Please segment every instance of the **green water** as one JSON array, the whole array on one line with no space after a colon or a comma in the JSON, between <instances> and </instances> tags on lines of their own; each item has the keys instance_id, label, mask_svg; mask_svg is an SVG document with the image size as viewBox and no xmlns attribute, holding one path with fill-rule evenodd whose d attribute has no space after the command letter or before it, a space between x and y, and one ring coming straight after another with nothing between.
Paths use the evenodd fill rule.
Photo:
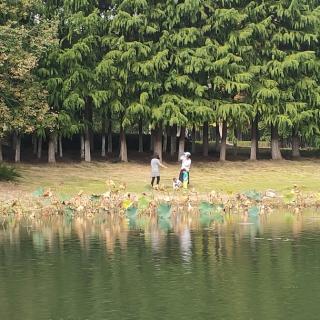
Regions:
<instances>
[{"instance_id":1,"label":"green water","mask_svg":"<svg viewBox=\"0 0 320 320\"><path fill-rule=\"evenodd\" d=\"M40 222L32 221L5 221L0 230L0 319L20 320L53 319L173 319L260 319L319 319L320 307L320 214L312 212L299 216L287 214L276 214L251 221L244 217L230 216L222 223L201 225L198 218L179 216L166 223L157 224L154 220L145 219L129 224L125 221L99 219L95 220L76 219L72 221L50 220Z\"/></svg>"}]
</instances>

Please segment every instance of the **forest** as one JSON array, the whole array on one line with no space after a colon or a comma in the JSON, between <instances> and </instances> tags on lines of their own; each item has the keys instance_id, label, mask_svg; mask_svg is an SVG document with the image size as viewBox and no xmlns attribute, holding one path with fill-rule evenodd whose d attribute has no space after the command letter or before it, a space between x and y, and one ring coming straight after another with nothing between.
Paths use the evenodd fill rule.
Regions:
<instances>
[{"instance_id":1,"label":"forest","mask_svg":"<svg viewBox=\"0 0 320 320\"><path fill-rule=\"evenodd\" d=\"M215 139L221 162L226 160L228 143L235 143L243 137L251 143L249 159L256 160L259 152L258 140L270 142L271 158L275 160L282 158L281 144L284 140L292 150L292 157L299 157L301 147L319 148L320 142L320 45L320 0L76 0L0 0L0 160L20 162L24 157L23 150L31 150L39 159L43 157L53 164L72 148L78 149L78 158L88 162L92 160L94 147L105 159L108 153L117 152L120 161L128 161L128 133L137 136L136 152L153 151L161 156L164 151L177 158L185 149L186 137L191 136L193 152L196 140L201 140L202 156L207 158L209 150L209 140ZM27 144L30 148L22 148Z\"/></svg>"}]
</instances>

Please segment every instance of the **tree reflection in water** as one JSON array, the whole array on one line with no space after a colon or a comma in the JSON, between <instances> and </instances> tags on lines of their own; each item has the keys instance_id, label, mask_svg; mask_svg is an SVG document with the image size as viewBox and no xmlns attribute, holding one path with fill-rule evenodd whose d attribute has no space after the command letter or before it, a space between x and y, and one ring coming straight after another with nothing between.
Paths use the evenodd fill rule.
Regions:
<instances>
[{"instance_id":1,"label":"tree reflection in water","mask_svg":"<svg viewBox=\"0 0 320 320\"><path fill-rule=\"evenodd\" d=\"M20 242L24 239L30 237L35 250L41 251L46 250L51 250L63 243L64 239L75 237L84 251L89 252L92 240L97 240L103 243L108 254L113 254L116 247L123 251L127 250L128 238L129 233L143 237L146 244L154 252L161 252L167 244L166 239L168 235L174 235L179 239L181 256L184 261L189 262L192 255L192 250L199 250L200 246L205 254L214 254L218 260L220 255L232 255L242 238L250 238L253 246L256 240L263 239L267 230L269 241L282 234L283 240L290 240L285 237L289 234L297 239L303 230L318 228L320 221L312 212L296 215L289 213L281 212L252 219L246 215L227 214L222 223L212 222L206 226L201 225L199 216L186 213L176 213L172 215L171 219L165 222L161 221L155 216L138 216L133 222L124 217L109 215L91 218L78 216L71 220L60 217L49 217L38 220L15 218L3 220L0 232L0 243L6 243L18 247ZM194 246L199 248L192 248L192 231L204 230L201 243L195 242Z\"/></svg>"},{"instance_id":2,"label":"tree reflection in water","mask_svg":"<svg viewBox=\"0 0 320 320\"><path fill-rule=\"evenodd\" d=\"M223 221L203 222L198 215L175 211L168 220L146 215L129 219L115 215L104 215L88 218L77 216L72 219L64 217L49 217L38 220L27 220L12 217L3 220L0 234L0 318L7 319L145 319L211 319L213 315L218 319L313 319L312 315L319 314L312 307L304 308L311 301L313 306L317 306L320 275L317 271L320 261L318 254L320 222L317 212L306 212L300 215L279 212L254 218L235 214L225 215ZM292 309L297 316L292 318Z\"/></svg>"}]
</instances>

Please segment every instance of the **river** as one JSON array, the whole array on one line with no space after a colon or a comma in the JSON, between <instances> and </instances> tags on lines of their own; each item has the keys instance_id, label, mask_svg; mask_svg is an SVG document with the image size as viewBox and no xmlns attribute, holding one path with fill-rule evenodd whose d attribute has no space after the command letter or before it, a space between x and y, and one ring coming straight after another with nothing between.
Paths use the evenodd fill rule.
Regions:
<instances>
[{"instance_id":1,"label":"river","mask_svg":"<svg viewBox=\"0 0 320 320\"><path fill-rule=\"evenodd\" d=\"M159 221L145 217L134 221L103 216L89 219L79 217L74 219L56 218L47 218L39 221L10 219L3 221L0 231L0 320L39 320L50 319L54 320L145 319L200 319L236 319L240 320L291 319L319 319L320 306L320 213L312 211L297 215L284 212L275 213L251 219L245 216L227 215L223 222L204 222L187 214L178 215L167 221Z\"/></svg>"}]
</instances>

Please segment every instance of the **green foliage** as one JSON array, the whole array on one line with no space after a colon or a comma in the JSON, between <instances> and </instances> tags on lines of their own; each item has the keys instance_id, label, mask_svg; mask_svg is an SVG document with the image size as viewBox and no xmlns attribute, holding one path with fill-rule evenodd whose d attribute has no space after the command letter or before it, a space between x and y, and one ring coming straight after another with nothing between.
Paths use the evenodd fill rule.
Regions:
<instances>
[{"instance_id":1,"label":"green foliage","mask_svg":"<svg viewBox=\"0 0 320 320\"><path fill-rule=\"evenodd\" d=\"M254 207L251 207L248 209L248 213L249 217L255 217L259 215L260 209L258 206L252 206Z\"/></svg>"},{"instance_id":2,"label":"green foliage","mask_svg":"<svg viewBox=\"0 0 320 320\"><path fill-rule=\"evenodd\" d=\"M160 218L167 219L169 216L170 218L171 212L171 205L166 203L160 203L158 207L157 208L157 213Z\"/></svg>"},{"instance_id":3,"label":"green foliage","mask_svg":"<svg viewBox=\"0 0 320 320\"><path fill-rule=\"evenodd\" d=\"M257 0L194 0L176 1L116 0L112 1L72 0L43 2L39 0L20 0L16 2L3 1L0 6L0 139L13 131L21 133L35 132L44 136L55 131L66 137L76 133L97 130L105 131L106 120L117 121L116 127L123 129L137 125L141 119L146 127L182 125L190 127L201 126L204 122L225 121L229 128L248 131L248 126L258 113L261 128L276 127L284 137L293 134L313 143L318 143L320 106L319 63L319 2L304 0Z\"/></svg>"},{"instance_id":4,"label":"green foliage","mask_svg":"<svg viewBox=\"0 0 320 320\"><path fill-rule=\"evenodd\" d=\"M1 2L0 7L0 109L0 138L13 131L19 132L20 134L35 132L45 118L47 126L51 117L47 101L47 93L44 87L34 71L35 71L41 58L50 48L58 43L56 36L57 24L57 19L53 15L49 21L46 16L45 4L38 0L23 0L15 2L7 1Z\"/></svg>"},{"instance_id":5,"label":"green foliage","mask_svg":"<svg viewBox=\"0 0 320 320\"><path fill-rule=\"evenodd\" d=\"M22 176L21 175L16 168L4 164L0 164L0 181L13 181Z\"/></svg>"},{"instance_id":6,"label":"green foliage","mask_svg":"<svg viewBox=\"0 0 320 320\"><path fill-rule=\"evenodd\" d=\"M138 199L138 210L143 211L145 211L149 207L151 200L145 196L143 196Z\"/></svg>"},{"instance_id":7,"label":"green foliage","mask_svg":"<svg viewBox=\"0 0 320 320\"><path fill-rule=\"evenodd\" d=\"M213 204L206 201L202 201L199 205L200 219L200 223L204 226L209 226L212 222L216 222L221 223L224 221L224 217L222 213L223 209L223 204Z\"/></svg>"},{"instance_id":8,"label":"green foliage","mask_svg":"<svg viewBox=\"0 0 320 320\"><path fill-rule=\"evenodd\" d=\"M202 215L208 215L213 212L214 207L213 204L212 204L208 202L202 201L199 206L199 210Z\"/></svg>"},{"instance_id":9,"label":"green foliage","mask_svg":"<svg viewBox=\"0 0 320 320\"><path fill-rule=\"evenodd\" d=\"M287 204L292 204L296 199L296 194L292 192L288 192L290 193L286 193L283 197L284 203Z\"/></svg>"},{"instance_id":10,"label":"green foliage","mask_svg":"<svg viewBox=\"0 0 320 320\"><path fill-rule=\"evenodd\" d=\"M244 193L244 194L248 199L257 201L261 201L262 197L262 194L261 193L254 190L251 190Z\"/></svg>"},{"instance_id":11,"label":"green foliage","mask_svg":"<svg viewBox=\"0 0 320 320\"><path fill-rule=\"evenodd\" d=\"M318 38L317 31L319 18L318 11L314 3L307 1L283 1L266 2L262 4L264 8L262 16L270 21L269 25L262 29L263 47L256 60L260 67L260 71L257 75L257 83L252 93L258 107L263 115L263 119L266 123L275 125L283 131L293 128L295 133L307 137L315 133L313 129L318 120L319 98L319 84L317 77L319 66L319 61L315 51L318 46ZM262 45L257 43L255 47Z\"/></svg>"},{"instance_id":12,"label":"green foliage","mask_svg":"<svg viewBox=\"0 0 320 320\"><path fill-rule=\"evenodd\" d=\"M131 219L136 217L138 210L138 208L132 206L132 207L127 208L126 211L126 215Z\"/></svg>"},{"instance_id":13,"label":"green foliage","mask_svg":"<svg viewBox=\"0 0 320 320\"><path fill-rule=\"evenodd\" d=\"M43 196L44 192L45 192L43 188L44 187L39 187L31 194L34 196L39 197Z\"/></svg>"}]
</instances>

